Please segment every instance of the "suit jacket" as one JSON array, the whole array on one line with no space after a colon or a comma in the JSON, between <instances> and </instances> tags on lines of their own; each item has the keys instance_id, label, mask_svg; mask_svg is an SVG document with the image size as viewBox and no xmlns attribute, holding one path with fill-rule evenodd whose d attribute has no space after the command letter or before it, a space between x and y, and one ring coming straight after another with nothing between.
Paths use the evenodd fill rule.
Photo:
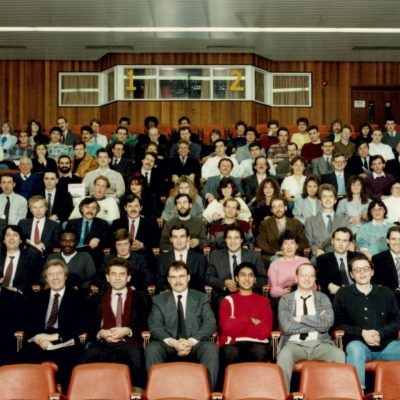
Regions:
<instances>
[{"instance_id":1,"label":"suit jacket","mask_svg":"<svg viewBox=\"0 0 400 400\"><path fill-rule=\"evenodd\" d=\"M200 176L200 165L198 160L190 157L186 159L185 164L183 165L178 155L168 160L169 172L169 176L176 175L180 176L183 175L189 175L193 173L197 178L201 177Z\"/></svg>"},{"instance_id":2,"label":"suit jacket","mask_svg":"<svg viewBox=\"0 0 400 400\"><path fill-rule=\"evenodd\" d=\"M57 215L61 225L64 221L67 221L74 207L72 197L70 193L66 191L63 191L56 189L53 205L51 209L51 215ZM45 198L45 190L41 193ZM32 217L31 213L27 214ZM47 202L47 197L46 200Z\"/></svg>"},{"instance_id":3,"label":"suit jacket","mask_svg":"<svg viewBox=\"0 0 400 400\"><path fill-rule=\"evenodd\" d=\"M332 232L328 232L321 212L316 215L309 218L305 221L305 233L308 240L313 253L316 253L317 249L321 249L327 252L333 252L333 247L331 243L331 235L337 228L342 227L347 227L348 223L349 217L345 216L335 215L332 222Z\"/></svg>"},{"instance_id":4,"label":"suit jacket","mask_svg":"<svg viewBox=\"0 0 400 400\"><path fill-rule=\"evenodd\" d=\"M374 266L374 275L372 278L373 283L379 285L386 286L395 291L400 285L394 261L392 256L390 250L386 250L376 254L372 257L372 261Z\"/></svg>"},{"instance_id":5,"label":"suit jacket","mask_svg":"<svg viewBox=\"0 0 400 400\"><path fill-rule=\"evenodd\" d=\"M312 160L311 166L312 172L318 176L320 176L333 172L333 167L331 163L329 167L328 167L327 163L324 157L322 156Z\"/></svg>"},{"instance_id":6,"label":"suit jacket","mask_svg":"<svg viewBox=\"0 0 400 400\"><path fill-rule=\"evenodd\" d=\"M107 222L99 218L95 217L91 225L90 230L84 240L84 244L87 245L92 238L100 238L100 243L98 247L102 248L107 247L107 240L109 240L108 235L108 231L109 227ZM71 229L77 233L77 237L78 243L81 234L82 228L83 218L72 219L67 221L66 229Z\"/></svg>"},{"instance_id":7,"label":"suit jacket","mask_svg":"<svg viewBox=\"0 0 400 400\"><path fill-rule=\"evenodd\" d=\"M58 319L58 328L46 328L46 315L50 299L50 288L33 294L30 300L31 320L27 329L27 333L26 338L28 339L39 333L59 333L64 342L72 338L76 338L84 332L87 332L88 311L87 300L81 293L73 289L66 287L64 295L59 306ZM79 344L79 339L77 339Z\"/></svg>"},{"instance_id":8,"label":"suit jacket","mask_svg":"<svg viewBox=\"0 0 400 400\"><path fill-rule=\"evenodd\" d=\"M167 185L166 180L164 174L159 171L158 168L153 168L150 175L150 182L148 186L148 191L158 196L162 196L167 195ZM141 163L139 163L139 168L135 167L133 173L137 172L141 173Z\"/></svg>"},{"instance_id":9,"label":"suit jacket","mask_svg":"<svg viewBox=\"0 0 400 400\"><path fill-rule=\"evenodd\" d=\"M45 246L45 254L49 254L53 251L54 247L58 247L58 242L61 230L59 223L46 218L45 220L44 227L40 240ZM33 223L33 219L29 218L19 221L18 225L22 230L25 238L30 239L31 235Z\"/></svg>"},{"instance_id":10,"label":"suit jacket","mask_svg":"<svg viewBox=\"0 0 400 400\"><path fill-rule=\"evenodd\" d=\"M359 175L365 173L363 167L362 158L356 155L348 159L345 169L345 173L350 176L355 175ZM367 161L368 165L368 170L371 171L371 166L370 157Z\"/></svg>"},{"instance_id":11,"label":"suit jacket","mask_svg":"<svg viewBox=\"0 0 400 400\"><path fill-rule=\"evenodd\" d=\"M231 293L225 289L224 282L227 279L232 279L230 268L230 263L228 249L221 249L210 254L210 258L209 265L206 272L205 279L207 284L213 287L213 296L218 302L223 299L221 298ZM256 282L255 287L259 292L262 287L267 281L266 273L264 264L261 259L260 253L249 249L241 248L241 262L245 261L250 262L256 266L258 274L259 275Z\"/></svg>"},{"instance_id":12,"label":"suit jacket","mask_svg":"<svg viewBox=\"0 0 400 400\"><path fill-rule=\"evenodd\" d=\"M330 184L335 187L336 191L338 191L338 185L337 178L335 172L330 173L326 174L325 174L321 176L321 183L326 183ZM350 176L345 173L344 174L345 188L347 191L347 184Z\"/></svg>"},{"instance_id":13,"label":"suit jacket","mask_svg":"<svg viewBox=\"0 0 400 400\"><path fill-rule=\"evenodd\" d=\"M398 144L399 142L400 144L400 133L398 132L397 131L395 137L394 137L390 134L387 132L385 132L383 136L382 143L384 143L388 145L394 150L395 150Z\"/></svg>"},{"instance_id":14,"label":"suit jacket","mask_svg":"<svg viewBox=\"0 0 400 400\"><path fill-rule=\"evenodd\" d=\"M206 294L189 288L185 313L185 323L186 333L188 338L193 338L200 341L208 340L209 336L213 334L217 328L215 318ZM167 338L176 338L178 330L178 319L177 306L172 291L167 291L158 295L153 298L153 306L148 321L150 333L153 340L161 341Z\"/></svg>"},{"instance_id":15,"label":"suit jacket","mask_svg":"<svg viewBox=\"0 0 400 400\"><path fill-rule=\"evenodd\" d=\"M77 169L76 168L75 174L79 176L82 180L84 178L87 173L94 170L98 168L97 163L95 157L94 157L87 153L86 152L84 157L80 162ZM72 165L71 170L74 171L74 164L75 158L72 158Z\"/></svg>"},{"instance_id":16,"label":"suit jacket","mask_svg":"<svg viewBox=\"0 0 400 400\"><path fill-rule=\"evenodd\" d=\"M318 276L317 282L321 287L321 291L327 295L332 298L328 289L328 285L332 283L338 286L343 286L342 279L338 263L336 258L333 252L329 252L322 255L316 258L317 278ZM359 254L354 252L348 251L346 256L347 264L348 265L351 259L355 256Z\"/></svg>"},{"instance_id":17,"label":"suit jacket","mask_svg":"<svg viewBox=\"0 0 400 400\"><path fill-rule=\"evenodd\" d=\"M206 181L202 189L201 193L203 198L205 198L207 193L213 194L216 199L218 196L218 188L221 180L220 175L216 175L216 176L209 177ZM231 179L235 182L237 190L243 195L244 193L242 188L240 179L230 176Z\"/></svg>"},{"instance_id":18,"label":"suit jacket","mask_svg":"<svg viewBox=\"0 0 400 400\"><path fill-rule=\"evenodd\" d=\"M258 180L256 174L254 174L242 179L241 183L243 188L244 195L246 200L247 205L248 204L252 201L256 194L257 189L259 185Z\"/></svg>"},{"instance_id":19,"label":"suit jacket","mask_svg":"<svg viewBox=\"0 0 400 400\"><path fill-rule=\"evenodd\" d=\"M71 132L73 131L68 130L66 135L65 138L64 144L67 145L73 146L78 142L78 138L75 133Z\"/></svg>"},{"instance_id":20,"label":"suit jacket","mask_svg":"<svg viewBox=\"0 0 400 400\"><path fill-rule=\"evenodd\" d=\"M115 171L119 172L123 177L126 184L132 173L133 167L133 166L132 162L126 158L121 158L118 164L116 165L110 164L110 168Z\"/></svg>"},{"instance_id":21,"label":"suit jacket","mask_svg":"<svg viewBox=\"0 0 400 400\"><path fill-rule=\"evenodd\" d=\"M40 279L42 271L42 264L40 261L40 254L37 250L32 248L28 248L21 251L18 263L16 266L14 264L15 274L13 282L13 286L23 292L29 291L31 285L40 283ZM6 263L7 255L5 251L0 254L0 274L4 275L7 267Z\"/></svg>"},{"instance_id":22,"label":"suit jacket","mask_svg":"<svg viewBox=\"0 0 400 400\"><path fill-rule=\"evenodd\" d=\"M186 263L191 277L189 285L192 289L195 289L200 291L204 291L204 283L206 268L206 260L204 255L197 252L189 248ZM160 291L164 290L169 289L169 286L166 275L168 267L175 259L175 255L174 251L169 251L167 252L161 252L157 257L158 264L157 277L157 287Z\"/></svg>"},{"instance_id":23,"label":"suit jacket","mask_svg":"<svg viewBox=\"0 0 400 400\"><path fill-rule=\"evenodd\" d=\"M308 217L313 216L313 209L310 201L306 198L304 198L300 196L300 197L296 198L294 202L294 206L292 211L293 213L294 218L298 219L304 226L305 221ZM316 201L316 211L317 213L323 210L320 202L317 198Z\"/></svg>"},{"instance_id":24,"label":"suit jacket","mask_svg":"<svg viewBox=\"0 0 400 400\"><path fill-rule=\"evenodd\" d=\"M396 158L391 160L388 160L386 163L385 168L385 172L386 172L392 175L396 180L400 180L400 165L399 158L397 155Z\"/></svg>"}]
</instances>

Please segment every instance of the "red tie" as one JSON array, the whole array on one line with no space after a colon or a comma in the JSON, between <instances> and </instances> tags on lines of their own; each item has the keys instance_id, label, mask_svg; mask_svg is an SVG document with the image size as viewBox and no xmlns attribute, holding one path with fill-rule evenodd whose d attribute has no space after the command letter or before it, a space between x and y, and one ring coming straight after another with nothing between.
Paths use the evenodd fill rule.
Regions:
<instances>
[{"instance_id":1,"label":"red tie","mask_svg":"<svg viewBox=\"0 0 400 400\"><path fill-rule=\"evenodd\" d=\"M122 308L123 310L122 303L122 293L117 293L118 299L117 303L116 318L116 325L117 327L121 327L122 325Z\"/></svg>"},{"instance_id":2,"label":"red tie","mask_svg":"<svg viewBox=\"0 0 400 400\"><path fill-rule=\"evenodd\" d=\"M3 287L9 287L10 285L13 272L13 261L15 257L16 256L9 256L10 260L10 261L7 267L2 284Z\"/></svg>"},{"instance_id":3,"label":"red tie","mask_svg":"<svg viewBox=\"0 0 400 400\"><path fill-rule=\"evenodd\" d=\"M40 240L39 225L39 220L37 220L36 223L34 233L34 244L38 245L40 244Z\"/></svg>"},{"instance_id":4,"label":"red tie","mask_svg":"<svg viewBox=\"0 0 400 400\"><path fill-rule=\"evenodd\" d=\"M135 224L133 219L131 222L131 224L129 234L130 237L133 241L135 238Z\"/></svg>"}]
</instances>

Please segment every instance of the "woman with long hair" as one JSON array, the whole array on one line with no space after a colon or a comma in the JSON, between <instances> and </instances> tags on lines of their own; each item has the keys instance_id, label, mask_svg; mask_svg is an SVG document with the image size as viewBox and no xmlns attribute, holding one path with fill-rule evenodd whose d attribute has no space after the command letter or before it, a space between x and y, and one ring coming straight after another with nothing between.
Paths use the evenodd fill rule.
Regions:
<instances>
[{"instance_id":1,"label":"woman with long hair","mask_svg":"<svg viewBox=\"0 0 400 400\"><path fill-rule=\"evenodd\" d=\"M32 163L33 166L32 171L35 174L43 176L44 172L48 171L57 172L57 162L53 159L48 157L47 146L43 143L37 143L34 145Z\"/></svg>"},{"instance_id":2,"label":"woman with long hair","mask_svg":"<svg viewBox=\"0 0 400 400\"><path fill-rule=\"evenodd\" d=\"M49 137L44 134L41 123L37 120L36 119L32 119L28 121L27 126L27 130L29 134L30 138L30 142L33 147L36 143L48 144L49 142Z\"/></svg>"},{"instance_id":3,"label":"woman with long hair","mask_svg":"<svg viewBox=\"0 0 400 400\"><path fill-rule=\"evenodd\" d=\"M315 175L308 175L304 183L302 192L301 196L294 200L293 215L294 217L304 224L306 219L311 216L315 216L318 212L322 210L318 195L318 191L320 183L319 177Z\"/></svg>"}]
</instances>

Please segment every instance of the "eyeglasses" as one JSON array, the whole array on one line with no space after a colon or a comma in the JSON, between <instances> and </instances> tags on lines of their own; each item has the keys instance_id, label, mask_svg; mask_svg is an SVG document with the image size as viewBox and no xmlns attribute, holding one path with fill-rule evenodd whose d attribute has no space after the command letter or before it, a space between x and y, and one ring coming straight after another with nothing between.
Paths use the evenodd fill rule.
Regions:
<instances>
[{"instance_id":1,"label":"eyeglasses","mask_svg":"<svg viewBox=\"0 0 400 400\"><path fill-rule=\"evenodd\" d=\"M372 269L371 268L370 266L363 266L365 267L353 268L351 272L354 274L358 274L366 272L368 272Z\"/></svg>"}]
</instances>

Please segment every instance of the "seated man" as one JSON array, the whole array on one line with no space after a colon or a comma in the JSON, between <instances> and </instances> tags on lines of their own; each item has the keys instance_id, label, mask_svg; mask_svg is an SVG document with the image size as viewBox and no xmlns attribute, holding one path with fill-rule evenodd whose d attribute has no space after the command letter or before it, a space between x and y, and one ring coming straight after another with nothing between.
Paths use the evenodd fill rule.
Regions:
<instances>
[{"instance_id":1,"label":"seated man","mask_svg":"<svg viewBox=\"0 0 400 400\"><path fill-rule=\"evenodd\" d=\"M291 138L291 141L297 145L300 152L303 146L303 145L310 142L310 139L308 134L307 129L309 125L309 120L305 117L299 117L296 122L297 128L297 132L294 133Z\"/></svg>"},{"instance_id":2,"label":"seated man","mask_svg":"<svg viewBox=\"0 0 400 400\"><path fill-rule=\"evenodd\" d=\"M249 262L242 262L234 269L234 278L238 286L238 292L227 296L222 301L220 307L219 320L220 330L221 330L219 343L223 362L221 368L224 369L227 365L240 362L253 361L263 362L269 360L269 352L268 339L272 330L272 310L267 298L252 292L258 276L258 272L256 266Z\"/></svg>"},{"instance_id":3,"label":"seated man","mask_svg":"<svg viewBox=\"0 0 400 400\"><path fill-rule=\"evenodd\" d=\"M62 252L56 252L49 255L47 260L51 260L55 259L62 260L67 264L69 272L67 282L67 286L86 291L88 291L96 272L96 268L93 260L89 253L83 252L77 252L76 249L78 243L77 234L75 231L64 230L60 235L59 244Z\"/></svg>"},{"instance_id":4,"label":"seated man","mask_svg":"<svg viewBox=\"0 0 400 400\"><path fill-rule=\"evenodd\" d=\"M201 150L201 146L197 143L190 142L191 136L190 126L181 126L178 131L178 132L180 139L189 143L190 152L189 153L189 157L193 159L198 160L200 159ZM175 157L178 153L178 145L179 144L175 143L171 146L170 153L170 158L171 158Z\"/></svg>"},{"instance_id":5,"label":"seated man","mask_svg":"<svg viewBox=\"0 0 400 400\"><path fill-rule=\"evenodd\" d=\"M78 141L74 146L74 151L75 155L72 160L73 165L72 166L72 172L76 175L83 179L86 175L89 172L96 169L97 165L95 157L89 154L86 150L86 144L82 141Z\"/></svg>"},{"instance_id":6,"label":"seated man","mask_svg":"<svg viewBox=\"0 0 400 400\"><path fill-rule=\"evenodd\" d=\"M391 184L394 180L394 178L391 174L384 172L385 164L384 158L380 155L376 155L371 157L371 162L372 174L367 176L365 179L366 192L369 198L373 200L381 199L383 195L384 196L390 194L390 188Z\"/></svg>"},{"instance_id":7,"label":"seated man","mask_svg":"<svg viewBox=\"0 0 400 400\"><path fill-rule=\"evenodd\" d=\"M321 176L321 183L325 183L330 184L335 188L337 195L339 199L346 197L346 190L348 182L349 176L345 172L346 160L345 156L341 153L335 153L332 158L333 172L325 174Z\"/></svg>"},{"instance_id":8,"label":"seated man","mask_svg":"<svg viewBox=\"0 0 400 400\"><path fill-rule=\"evenodd\" d=\"M273 144L269 147L267 156L269 160L272 160L273 164L276 165L283 161L284 159L288 159L288 154L287 150L289 135L289 130L283 126L278 128L278 143Z\"/></svg>"},{"instance_id":9,"label":"seated man","mask_svg":"<svg viewBox=\"0 0 400 400\"><path fill-rule=\"evenodd\" d=\"M308 134L310 139L310 142L303 145L301 149L301 155L306 161L310 163L314 159L322 156L322 150L319 129L317 125L310 125L307 129Z\"/></svg>"},{"instance_id":10,"label":"seated man","mask_svg":"<svg viewBox=\"0 0 400 400\"><path fill-rule=\"evenodd\" d=\"M370 360L400 360L400 341L397 340L400 327L400 313L394 293L387 287L373 285L371 281L374 274L373 265L366 256L360 255L352 259L350 263L350 273L355 282L354 285L343 287L337 292L334 302L335 320L335 329L345 330L344 341L347 356L346 362L355 366L363 389L365 389L365 363Z\"/></svg>"},{"instance_id":11,"label":"seated man","mask_svg":"<svg viewBox=\"0 0 400 400\"><path fill-rule=\"evenodd\" d=\"M331 343L330 337L328 332L334 322L334 315L331 303L326 295L315 290L316 274L312 264L301 264L296 271L297 290L283 296L279 303L279 319L282 330L282 336L279 345L277 363L283 371L287 391L290 392L290 384L294 363L303 360L314 360L332 362L345 363L345 356L344 352Z\"/></svg>"},{"instance_id":12,"label":"seated man","mask_svg":"<svg viewBox=\"0 0 400 400\"><path fill-rule=\"evenodd\" d=\"M357 153L348 159L345 170L345 173L350 176L355 175L360 175L364 179L371 174L371 158L369 155L369 145L367 141L361 140L356 145L356 151Z\"/></svg>"},{"instance_id":13,"label":"seated man","mask_svg":"<svg viewBox=\"0 0 400 400\"><path fill-rule=\"evenodd\" d=\"M93 140L94 133L92 128L87 125L83 125L85 126L81 126L80 130L81 134L81 139L85 146L85 150L87 154L93 157L95 157L98 150L103 147L99 143L95 143ZM96 166L97 168L97 163Z\"/></svg>"},{"instance_id":14,"label":"seated man","mask_svg":"<svg viewBox=\"0 0 400 400\"><path fill-rule=\"evenodd\" d=\"M181 224L173 225L170 230L170 241L173 247L172 251L162 252L157 256L158 265L157 274L157 286L158 290L163 291L169 289L169 286L167 278L167 271L170 264L174 261L184 261L191 277L190 282L190 288L202 291L204 290L204 279L206 268L206 260L204 255L190 248L189 243L191 239L189 231L187 227Z\"/></svg>"},{"instance_id":15,"label":"seated man","mask_svg":"<svg viewBox=\"0 0 400 400\"><path fill-rule=\"evenodd\" d=\"M71 160L69 156L60 156L57 162L58 169L59 173L59 177L58 181L57 188L62 191L68 191L68 184L75 184L82 183L82 178L76 175L72 175Z\"/></svg>"},{"instance_id":16,"label":"seated man","mask_svg":"<svg viewBox=\"0 0 400 400\"><path fill-rule=\"evenodd\" d=\"M124 179L126 185L129 178L132 174L133 166L133 157L130 157L128 153L125 154L125 147L123 142L119 141L116 141L110 146L112 155L112 160L110 165L111 169L120 173ZM127 130L124 128L122 128L123 131L127 133Z\"/></svg>"},{"instance_id":17,"label":"seated man","mask_svg":"<svg viewBox=\"0 0 400 400\"><path fill-rule=\"evenodd\" d=\"M129 286L136 283L131 281L131 270L128 261L120 258L113 258L108 262L106 270L106 277L110 287L95 299L95 312L93 330L91 337L95 340L85 352L80 361L82 363L105 362L128 364L134 386L143 389L145 388L146 380L144 357L142 346L141 332L147 329L147 320L151 306L151 300L148 294L133 289Z\"/></svg>"},{"instance_id":18,"label":"seated man","mask_svg":"<svg viewBox=\"0 0 400 400\"><path fill-rule=\"evenodd\" d=\"M26 217L27 213L27 200L22 196L13 192L16 185L15 180L13 175L7 174L3 174L0 178L0 187L2 191L0 195L0 217L4 226L10 224L17 224L22 219Z\"/></svg>"},{"instance_id":19,"label":"seated man","mask_svg":"<svg viewBox=\"0 0 400 400\"><path fill-rule=\"evenodd\" d=\"M322 143L322 156L319 157L312 160L311 167L312 173L320 177L325 174L331 173L333 172L332 157L333 152L334 148L334 143L332 139L328 137L325 137Z\"/></svg>"},{"instance_id":20,"label":"seated man","mask_svg":"<svg viewBox=\"0 0 400 400\"><path fill-rule=\"evenodd\" d=\"M22 157L20 160L18 168L19 168L20 172L14 175L15 187L15 192L23 197L27 200L34 195L40 194L43 189L43 183L42 179L38 176L31 172L33 167L31 158L26 157Z\"/></svg>"},{"instance_id":21,"label":"seated man","mask_svg":"<svg viewBox=\"0 0 400 400\"><path fill-rule=\"evenodd\" d=\"M27 343L24 344L21 356L22 362L35 363L41 363L45 361L52 361L58 365L60 382L63 388L67 388L71 372L83 350L79 338L82 333L87 332L88 310L86 299L81 293L71 288L66 287L66 282L68 275L68 266L61 260L50 260L46 264L43 271L43 276L49 288L33 294L30 304L30 317L26 332ZM52 349L53 345L62 345L57 349Z\"/></svg>"},{"instance_id":22,"label":"seated man","mask_svg":"<svg viewBox=\"0 0 400 400\"><path fill-rule=\"evenodd\" d=\"M350 158L354 155L356 151L356 147L355 145L351 140L352 131L352 127L349 125L344 124L342 128L340 135L340 140L334 143L334 153L339 153L344 155L346 159Z\"/></svg>"},{"instance_id":23,"label":"seated man","mask_svg":"<svg viewBox=\"0 0 400 400\"><path fill-rule=\"evenodd\" d=\"M265 267L261 259L259 252L243 248L244 240L244 233L240 226L236 225L232 225L227 227L224 233L224 239L226 244L226 248L210 253L210 259L205 278L207 284L213 288L212 294L215 301L219 305L223 298L230 293L234 293L238 291L237 283L234 279L234 271L237 265L243 262L249 262L255 265L258 272L258 277L254 287L259 293L267 281Z\"/></svg>"},{"instance_id":24,"label":"seated man","mask_svg":"<svg viewBox=\"0 0 400 400\"><path fill-rule=\"evenodd\" d=\"M62 155L69 155L72 147L73 146L62 143L61 141L62 135L63 137L62 130L57 126L55 126L50 129L49 135L50 133L50 141L47 147L47 154L48 158L56 160Z\"/></svg>"},{"instance_id":25,"label":"seated man","mask_svg":"<svg viewBox=\"0 0 400 400\"><path fill-rule=\"evenodd\" d=\"M199 362L207 368L211 390L214 390L218 373L218 350L215 344L208 339L216 331L216 322L206 294L188 288L190 277L186 264L182 261L173 261L167 271L167 278L172 290L161 293L153 298L153 305L148 322L152 340L145 350L147 370L157 364L169 361L189 360Z\"/></svg>"}]
</instances>

